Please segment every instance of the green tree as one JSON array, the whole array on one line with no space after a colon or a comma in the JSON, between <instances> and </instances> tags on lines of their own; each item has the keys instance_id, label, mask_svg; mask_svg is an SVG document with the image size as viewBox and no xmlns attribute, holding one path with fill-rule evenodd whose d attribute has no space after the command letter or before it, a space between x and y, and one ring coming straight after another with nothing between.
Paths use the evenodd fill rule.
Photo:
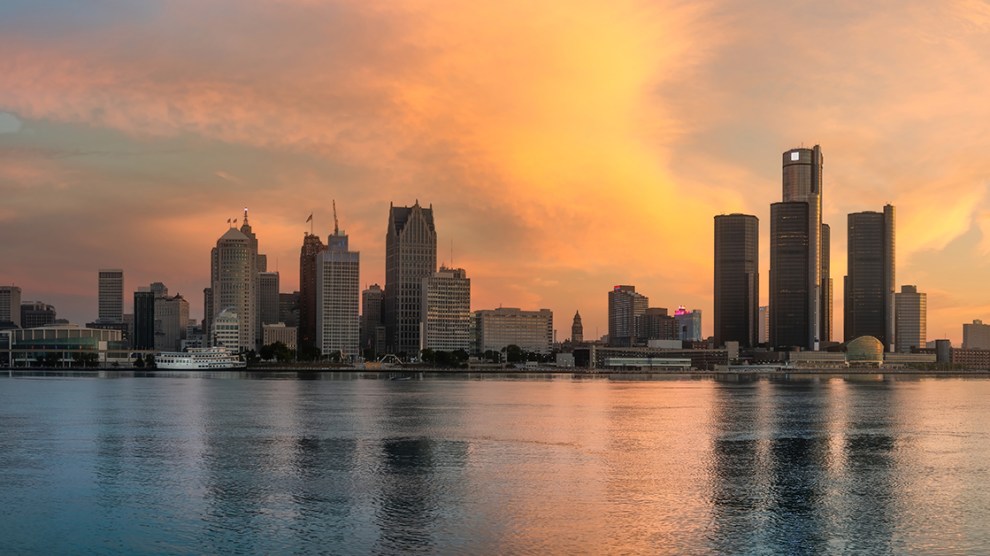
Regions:
<instances>
[{"instance_id":1,"label":"green tree","mask_svg":"<svg viewBox=\"0 0 990 556\"><path fill-rule=\"evenodd\" d=\"M512 344L507 346L504 350L506 354L506 361L510 363L516 363L521 362L525 360L525 353L518 345Z\"/></svg>"}]
</instances>

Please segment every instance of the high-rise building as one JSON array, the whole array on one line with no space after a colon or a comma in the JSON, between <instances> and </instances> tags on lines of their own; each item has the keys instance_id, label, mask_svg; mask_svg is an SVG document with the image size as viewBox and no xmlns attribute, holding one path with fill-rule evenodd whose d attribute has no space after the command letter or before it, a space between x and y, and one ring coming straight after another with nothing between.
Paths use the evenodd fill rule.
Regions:
<instances>
[{"instance_id":1,"label":"high-rise building","mask_svg":"<svg viewBox=\"0 0 990 556\"><path fill-rule=\"evenodd\" d=\"M300 273L299 278L300 284L298 309L299 317L299 331L297 339L300 349L316 348L317 296L317 256L327 248L318 236L311 234L305 234L304 239L300 252Z\"/></svg>"},{"instance_id":2,"label":"high-rise building","mask_svg":"<svg viewBox=\"0 0 990 556\"><path fill-rule=\"evenodd\" d=\"M119 269L100 269L98 275L98 317L97 322L104 323L120 323L123 319L124 300L124 284L123 271Z\"/></svg>"},{"instance_id":3,"label":"high-rise building","mask_svg":"<svg viewBox=\"0 0 990 556\"><path fill-rule=\"evenodd\" d=\"M660 308L655 307L648 308L640 318L638 336L641 343L647 343L651 340L680 340L681 336L677 322L674 317L668 314L667 308Z\"/></svg>"},{"instance_id":4,"label":"high-rise building","mask_svg":"<svg viewBox=\"0 0 990 556\"><path fill-rule=\"evenodd\" d=\"M700 310L688 310L683 306L679 306L674 315L674 319L677 324L679 332L679 339L683 341L693 342L702 340L702 314Z\"/></svg>"},{"instance_id":5,"label":"high-rise building","mask_svg":"<svg viewBox=\"0 0 990 556\"><path fill-rule=\"evenodd\" d=\"M649 301L647 297L636 292L633 285L616 285L608 294L608 345L622 347L634 345L637 341L639 325L639 320L646 311Z\"/></svg>"},{"instance_id":6,"label":"high-rise building","mask_svg":"<svg viewBox=\"0 0 990 556\"><path fill-rule=\"evenodd\" d=\"M8 323L15 327L21 327L21 289L17 286L0 286L0 323Z\"/></svg>"},{"instance_id":7,"label":"high-rise building","mask_svg":"<svg viewBox=\"0 0 990 556\"><path fill-rule=\"evenodd\" d=\"M442 266L438 271L422 279L422 295L421 320L422 324L421 349L431 349L437 351L448 351L463 350L470 353L471 345L470 281L464 269L455 269Z\"/></svg>"},{"instance_id":8,"label":"high-rise building","mask_svg":"<svg viewBox=\"0 0 990 556\"><path fill-rule=\"evenodd\" d=\"M722 346L728 341L737 341L741 347L752 347L758 343L759 305L759 244L758 220L755 216L742 214L715 216L714 273L714 337L716 346Z\"/></svg>"},{"instance_id":9,"label":"high-rise building","mask_svg":"<svg viewBox=\"0 0 990 556\"><path fill-rule=\"evenodd\" d=\"M134 311L133 315L134 323L134 330L132 338L132 347L137 350L150 350L155 348L155 293L148 288L143 287L134 293Z\"/></svg>"},{"instance_id":10,"label":"high-rise building","mask_svg":"<svg viewBox=\"0 0 990 556\"><path fill-rule=\"evenodd\" d=\"M164 283L160 282L153 282L148 289L151 291L155 298L168 297L168 288Z\"/></svg>"},{"instance_id":11,"label":"high-rise building","mask_svg":"<svg viewBox=\"0 0 990 556\"><path fill-rule=\"evenodd\" d=\"M499 308L491 310L479 310L474 313L476 325L475 330L476 353L483 354L488 351L500 352L510 345L516 345L526 352L549 354L553 348L553 315L551 309L529 310L522 310L518 308Z\"/></svg>"},{"instance_id":12,"label":"high-rise building","mask_svg":"<svg viewBox=\"0 0 990 556\"><path fill-rule=\"evenodd\" d=\"M22 302L20 308L20 324L21 328L33 328L50 325L54 324L57 315L54 306L38 301L29 301L27 302Z\"/></svg>"},{"instance_id":13,"label":"high-rise building","mask_svg":"<svg viewBox=\"0 0 990 556\"><path fill-rule=\"evenodd\" d=\"M769 340L769 306L760 306L758 319L759 341L760 344L766 344Z\"/></svg>"},{"instance_id":14,"label":"high-rise building","mask_svg":"<svg viewBox=\"0 0 990 556\"><path fill-rule=\"evenodd\" d=\"M902 285L901 291L895 294L895 343L897 352L910 352L912 347L922 348L926 346L927 328L927 295L917 291L917 287L913 285Z\"/></svg>"},{"instance_id":15,"label":"high-rise building","mask_svg":"<svg viewBox=\"0 0 990 556\"><path fill-rule=\"evenodd\" d=\"M860 336L872 336L878 339L887 351L893 351L895 346L895 323L894 306L895 284L895 213L893 205L885 205L883 212L861 212L848 214L848 273L844 280L844 341L848 342Z\"/></svg>"},{"instance_id":16,"label":"high-rise building","mask_svg":"<svg viewBox=\"0 0 990 556\"><path fill-rule=\"evenodd\" d=\"M259 311L259 315L262 325L267 324L274 324L280 322L280 309L279 286L280 278L278 272L259 272L259 298L258 303Z\"/></svg>"},{"instance_id":17,"label":"high-rise building","mask_svg":"<svg viewBox=\"0 0 990 556\"><path fill-rule=\"evenodd\" d=\"M821 228L821 297L819 331L820 344L833 341L833 284L830 272L830 225L822 223Z\"/></svg>"},{"instance_id":18,"label":"high-rise building","mask_svg":"<svg viewBox=\"0 0 990 556\"><path fill-rule=\"evenodd\" d=\"M576 311L572 324L571 331L571 342L575 344L583 342L583 326L581 318L579 311Z\"/></svg>"},{"instance_id":19,"label":"high-rise building","mask_svg":"<svg viewBox=\"0 0 990 556\"><path fill-rule=\"evenodd\" d=\"M422 298L422 279L432 275L436 270L437 237L432 206L423 209L417 201L412 207L398 207L391 205L386 240L386 280L384 296L384 314L387 349L394 354L416 355L419 351Z\"/></svg>"},{"instance_id":20,"label":"high-rise building","mask_svg":"<svg viewBox=\"0 0 990 556\"><path fill-rule=\"evenodd\" d=\"M316 346L323 355L339 354L342 359L359 356L360 336L359 305L360 294L359 253L350 251L348 247L348 236L338 230L328 237L328 248L316 256Z\"/></svg>"},{"instance_id":21,"label":"high-rise building","mask_svg":"<svg viewBox=\"0 0 990 556\"><path fill-rule=\"evenodd\" d=\"M299 324L299 305L300 293L298 291L290 293L279 293L279 321L283 323L288 327L294 328L298 328Z\"/></svg>"},{"instance_id":22,"label":"high-rise building","mask_svg":"<svg viewBox=\"0 0 990 556\"><path fill-rule=\"evenodd\" d=\"M235 351L245 351L255 349L258 338L256 333L258 316L257 301L256 241L237 228L232 227L218 239L216 246L212 251L211 275L213 279L212 288L212 315L218 315L226 310L224 326L224 339L219 338L218 317L212 318L214 330L209 331L210 337ZM234 316L239 319L237 329L238 339L235 347L230 345L230 335L232 329L228 320Z\"/></svg>"},{"instance_id":23,"label":"high-rise building","mask_svg":"<svg viewBox=\"0 0 990 556\"><path fill-rule=\"evenodd\" d=\"M963 340L962 349L983 349L990 350L990 325L984 324L982 320L977 319L970 323L963 324Z\"/></svg>"},{"instance_id":24,"label":"high-rise building","mask_svg":"<svg viewBox=\"0 0 990 556\"><path fill-rule=\"evenodd\" d=\"M829 250L829 229L822 224L822 181L823 159L820 147L816 146L810 149L800 148L784 152L782 158L782 202L771 204L770 303L770 342L776 347L797 347L816 350L830 335L831 312L830 297L830 266L824 259Z\"/></svg>"},{"instance_id":25,"label":"high-rise building","mask_svg":"<svg viewBox=\"0 0 990 556\"><path fill-rule=\"evenodd\" d=\"M361 350L369 350L376 359L384 345L378 344L378 330L383 327L383 304L384 292L378 284L373 284L362 292L361 335Z\"/></svg>"},{"instance_id":26,"label":"high-rise building","mask_svg":"<svg viewBox=\"0 0 990 556\"><path fill-rule=\"evenodd\" d=\"M154 349L158 351L179 351L182 340L186 339L189 316L189 303L179 294L170 297L164 296L154 298L154 323L155 327L154 344Z\"/></svg>"}]
</instances>

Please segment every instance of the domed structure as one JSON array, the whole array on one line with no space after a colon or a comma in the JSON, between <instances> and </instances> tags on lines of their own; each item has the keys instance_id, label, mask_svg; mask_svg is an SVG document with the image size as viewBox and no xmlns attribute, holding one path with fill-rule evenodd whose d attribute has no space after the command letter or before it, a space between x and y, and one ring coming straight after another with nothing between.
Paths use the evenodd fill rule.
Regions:
<instances>
[{"instance_id":1,"label":"domed structure","mask_svg":"<svg viewBox=\"0 0 990 556\"><path fill-rule=\"evenodd\" d=\"M878 339L872 336L862 336L850 341L847 345L846 360L852 366L875 366L879 367L883 362L883 345Z\"/></svg>"}]
</instances>

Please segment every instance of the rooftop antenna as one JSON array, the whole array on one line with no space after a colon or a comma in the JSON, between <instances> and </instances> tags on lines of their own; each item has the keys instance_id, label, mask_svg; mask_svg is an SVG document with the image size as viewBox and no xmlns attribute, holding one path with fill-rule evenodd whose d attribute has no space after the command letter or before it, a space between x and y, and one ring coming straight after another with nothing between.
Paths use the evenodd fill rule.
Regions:
<instances>
[{"instance_id":1,"label":"rooftop antenna","mask_svg":"<svg viewBox=\"0 0 990 556\"><path fill-rule=\"evenodd\" d=\"M339 228L337 214L335 204L335 200L333 200L332 203L333 207L334 221L334 236L339 235Z\"/></svg>"}]
</instances>

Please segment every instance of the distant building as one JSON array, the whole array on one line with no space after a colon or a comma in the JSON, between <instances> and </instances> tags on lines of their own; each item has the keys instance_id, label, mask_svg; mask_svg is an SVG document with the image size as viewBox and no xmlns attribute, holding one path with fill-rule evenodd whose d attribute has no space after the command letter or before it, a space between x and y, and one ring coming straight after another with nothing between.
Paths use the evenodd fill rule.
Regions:
<instances>
[{"instance_id":1,"label":"distant building","mask_svg":"<svg viewBox=\"0 0 990 556\"><path fill-rule=\"evenodd\" d=\"M894 347L895 318L894 312L895 276L895 213L893 205L885 205L883 212L861 212L848 214L848 273L844 280L844 342L865 335L877 338L883 345L886 351L892 351Z\"/></svg>"},{"instance_id":2,"label":"distant building","mask_svg":"<svg viewBox=\"0 0 990 556\"><path fill-rule=\"evenodd\" d=\"M11 324L16 327L21 327L22 323L21 318L21 291L20 287L14 286L0 286L0 323L6 322Z\"/></svg>"},{"instance_id":3,"label":"distant building","mask_svg":"<svg viewBox=\"0 0 990 556\"><path fill-rule=\"evenodd\" d=\"M547 354L551 352L553 347L553 315L551 310L545 309L526 311L516 308L500 308L475 311L475 321L476 353L483 354L488 351L499 352L510 345L519 346L523 351Z\"/></svg>"},{"instance_id":4,"label":"distant building","mask_svg":"<svg viewBox=\"0 0 990 556\"><path fill-rule=\"evenodd\" d=\"M122 322L124 304L123 300L124 284L123 271L119 269L100 269L98 275L98 322L107 323L117 323Z\"/></svg>"},{"instance_id":5,"label":"distant building","mask_svg":"<svg viewBox=\"0 0 990 556\"><path fill-rule=\"evenodd\" d=\"M470 279L466 275L465 269L442 268L428 277L422 279L422 294L421 319L422 323L421 349L431 349L435 351L450 351L463 350L470 353L471 343Z\"/></svg>"},{"instance_id":6,"label":"distant building","mask_svg":"<svg viewBox=\"0 0 990 556\"><path fill-rule=\"evenodd\" d=\"M647 310L649 302L647 297L636 292L633 285L616 285L608 294L608 344L612 346L623 347L635 345L640 318Z\"/></svg>"},{"instance_id":7,"label":"distant building","mask_svg":"<svg viewBox=\"0 0 990 556\"><path fill-rule=\"evenodd\" d=\"M300 292L296 291L291 293L279 293L279 322L283 323L288 327L295 328L299 328L299 314Z\"/></svg>"},{"instance_id":8,"label":"distant building","mask_svg":"<svg viewBox=\"0 0 990 556\"><path fill-rule=\"evenodd\" d=\"M311 234L306 234L300 252L300 271L299 280L300 284L298 309L299 315L299 329L298 340L300 347L316 347L317 321L317 256L327 249L319 237Z\"/></svg>"},{"instance_id":9,"label":"distant building","mask_svg":"<svg viewBox=\"0 0 990 556\"><path fill-rule=\"evenodd\" d=\"M317 255L316 260L317 311L316 318L316 346L324 356L339 353L342 359L360 356L360 334L359 305L360 294L359 253L350 251L348 245L348 236L338 230L328 237L328 248Z\"/></svg>"},{"instance_id":10,"label":"distant building","mask_svg":"<svg viewBox=\"0 0 990 556\"><path fill-rule=\"evenodd\" d=\"M759 224L756 216L742 214L715 216L714 271L714 338L717 346L722 346L728 341L737 341L743 347L752 347L758 343L759 303Z\"/></svg>"},{"instance_id":11,"label":"distant building","mask_svg":"<svg viewBox=\"0 0 990 556\"><path fill-rule=\"evenodd\" d=\"M769 340L769 306L759 306L758 318L759 320L758 326L759 334L759 344L766 344Z\"/></svg>"},{"instance_id":12,"label":"distant building","mask_svg":"<svg viewBox=\"0 0 990 556\"><path fill-rule=\"evenodd\" d=\"M272 324L280 322L280 307L279 286L280 278L278 272L260 272L258 276L259 292L258 305L261 324Z\"/></svg>"},{"instance_id":13,"label":"distant building","mask_svg":"<svg viewBox=\"0 0 990 556\"><path fill-rule=\"evenodd\" d=\"M21 328L33 328L52 325L55 321L57 315L54 306L38 301L27 301L20 304L20 322Z\"/></svg>"},{"instance_id":14,"label":"distant building","mask_svg":"<svg viewBox=\"0 0 990 556\"><path fill-rule=\"evenodd\" d=\"M962 349L990 349L990 325L983 324L982 320L975 320L970 324L963 324L963 340Z\"/></svg>"},{"instance_id":15,"label":"distant building","mask_svg":"<svg viewBox=\"0 0 990 556\"><path fill-rule=\"evenodd\" d=\"M926 346L927 320L927 303L926 294L918 292L915 285L903 285L900 292L895 294L895 329L896 351L901 352L910 352L912 348L922 348Z\"/></svg>"},{"instance_id":16,"label":"distant building","mask_svg":"<svg viewBox=\"0 0 990 556\"><path fill-rule=\"evenodd\" d=\"M155 326L154 347L156 351L178 351L181 346L181 341L185 340L189 317L189 303L180 294L170 297L159 297L154 300L154 322Z\"/></svg>"},{"instance_id":17,"label":"distant building","mask_svg":"<svg viewBox=\"0 0 990 556\"><path fill-rule=\"evenodd\" d=\"M258 323L257 292L258 281L257 262L257 241L247 222L247 212L245 209L244 224L240 230L234 227L229 228L218 240L211 253L212 301L211 313L215 315L226 311L228 316L235 315L240 319L238 327L239 339L236 347L230 346L229 339L223 341L225 346L234 351L246 351L255 349L260 338L260 327ZM210 331L211 337L219 339L219 334ZM229 333L229 325L225 325L225 331ZM212 323L217 326L216 317Z\"/></svg>"},{"instance_id":18,"label":"distant building","mask_svg":"<svg viewBox=\"0 0 990 556\"><path fill-rule=\"evenodd\" d=\"M151 350L155 348L155 293L148 288L141 288L134 293L134 330L132 338L132 347L137 350Z\"/></svg>"},{"instance_id":19,"label":"distant building","mask_svg":"<svg viewBox=\"0 0 990 556\"><path fill-rule=\"evenodd\" d=\"M161 282L154 282L150 284L149 289L153 294L155 298L167 297L169 293L167 286Z\"/></svg>"},{"instance_id":20,"label":"distant building","mask_svg":"<svg viewBox=\"0 0 990 556\"><path fill-rule=\"evenodd\" d=\"M667 308L648 308L640 318L638 336L641 343L648 345L651 340L680 340L681 336L677 322L673 316L669 315Z\"/></svg>"},{"instance_id":21,"label":"distant building","mask_svg":"<svg viewBox=\"0 0 990 556\"><path fill-rule=\"evenodd\" d=\"M390 205L388 228L386 239L386 282L383 300L387 350L395 354L416 355L420 348L420 329L422 310L422 280L430 276L436 271L437 237L432 206L423 209L417 201L412 207L398 207Z\"/></svg>"},{"instance_id":22,"label":"distant building","mask_svg":"<svg viewBox=\"0 0 990 556\"><path fill-rule=\"evenodd\" d=\"M297 329L287 326L283 323L276 323L274 324L267 324L263 325L263 345L271 345L279 341L291 350L297 349Z\"/></svg>"},{"instance_id":23,"label":"distant building","mask_svg":"<svg viewBox=\"0 0 990 556\"><path fill-rule=\"evenodd\" d=\"M8 362L16 367L24 367L37 366L39 360L50 360L44 366L63 367L79 366L81 356L95 356L94 364L103 365L111 362L130 363L129 349L119 330L107 328L103 329L86 328L73 325L52 325L43 327L9 330L0 334L0 363ZM105 323L108 325L120 323Z\"/></svg>"},{"instance_id":24,"label":"distant building","mask_svg":"<svg viewBox=\"0 0 990 556\"><path fill-rule=\"evenodd\" d=\"M697 342L702 340L702 314L700 310L688 310L683 306L681 306L675 311L674 318L677 324L681 341L692 342Z\"/></svg>"},{"instance_id":25,"label":"distant building","mask_svg":"<svg viewBox=\"0 0 990 556\"><path fill-rule=\"evenodd\" d=\"M571 329L571 339L572 343L583 343L583 326L581 318L579 311L576 311L573 321Z\"/></svg>"},{"instance_id":26,"label":"distant building","mask_svg":"<svg viewBox=\"0 0 990 556\"><path fill-rule=\"evenodd\" d=\"M383 304L384 290L377 284L373 284L362 292L361 331L361 349L369 352L376 358L383 354L384 344Z\"/></svg>"},{"instance_id":27,"label":"distant building","mask_svg":"<svg viewBox=\"0 0 990 556\"><path fill-rule=\"evenodd\" d=\"M236 309L232 308L223 309L213 320L213 336L211 345L223 347L230 351L235 352L239 351L242 346L243 336L241 332L241 325L243 321L237 313Z\"/></svg>"}]
</instances>

